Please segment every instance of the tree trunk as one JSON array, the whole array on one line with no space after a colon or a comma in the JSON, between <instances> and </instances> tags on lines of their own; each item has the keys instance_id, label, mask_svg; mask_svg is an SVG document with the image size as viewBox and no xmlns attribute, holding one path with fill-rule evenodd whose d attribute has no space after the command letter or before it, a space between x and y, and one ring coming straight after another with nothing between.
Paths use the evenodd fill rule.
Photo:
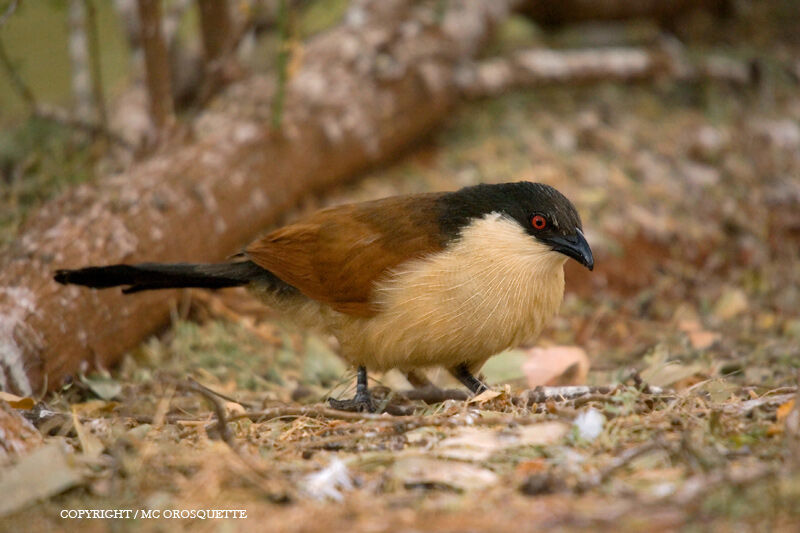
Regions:
<instances>
[{"instance_id":1,"label":"tree trunk","mask_svg":"<svg viewBox=\"0 0 800 533\"><path fill-rule=\"evenodd\" d=\"M227 0L198 0L202 37L206 63L210 63L219 59L229 51L233 37L233 26Z\"/></svg>"},{"instance_id":2,"label":"tree trunk","mask_svg":"<svg viewBox=\"0 0 800 533\"><path fill-rule=\"evenodd\" d=\"M95 291L58 285L51 280L54 269L96 264L147 261L220 261L248 241L302 197L393 156L439 124L459 96L455 78L459 65L475 57L495 23L505 17L514 0L486 2L453 2L441 14L435 5L417 5L405 0L354 1L342 25L313 39L305 48L305 62L288 84L281 128L274 132L269 128L274 81L259 75L229 87L212 107L195 122L193 142L167 148L127 172L70 191L30 216L22 235L0 258L0 388L28 394L60 386L64 378L85 366L108 365L166 322L175 291L157 291L124 297L118 290Z\"/></svg>"},{"instance_id":3,"label":"tree trunk","mask_svg":"<svg viewBox=\"0 0 800 533\"><path fill-rule=\"evenodd\" d=\"M144 55L146 81L151 121L159 132L169 128L174 124L174 110L170 79L169 61L161 23L161 0L138 0L138 10L140 25L141 39Z\"/></svg>"}]
</instances>

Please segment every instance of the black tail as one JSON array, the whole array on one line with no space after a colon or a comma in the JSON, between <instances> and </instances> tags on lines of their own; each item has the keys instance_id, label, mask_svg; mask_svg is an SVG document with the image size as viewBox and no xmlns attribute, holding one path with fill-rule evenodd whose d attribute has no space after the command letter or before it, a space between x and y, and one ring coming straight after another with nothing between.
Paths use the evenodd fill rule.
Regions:
<instances>
[{"instance_id":1,"label":"black tail","mask_svg":"<svg viewBox=\"0 0 800 533\"><path fill-rule=\"evenodd\" d=\"M253 281L260 281L281 289L281 284L286 285L270 272L249 261L217 264L196 264L180 263L172 264L144 263L133 265L117 265L88 267L75 270L58 270L53 278L60 284L73 284L96 288L106 288L120 286L127 286L122 292L131 293L145 290L196 287L212 289L245 285Z\"/></svg>"}]
</instances>

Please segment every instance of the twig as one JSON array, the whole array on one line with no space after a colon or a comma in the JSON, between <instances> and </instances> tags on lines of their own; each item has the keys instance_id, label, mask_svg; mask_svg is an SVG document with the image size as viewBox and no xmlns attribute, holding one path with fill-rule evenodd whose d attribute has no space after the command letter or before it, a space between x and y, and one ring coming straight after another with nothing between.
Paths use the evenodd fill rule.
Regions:
<instances>
[{"instance_id":1,"label":"twig","mask_svg":"<svg viewBox=\"0 0 800 533\"><path fill-rule=\"evenodd\" d=\"M203 386L194 380L190 380L187 389L198 393L206 399L211 405L217 418L217 429L224 442L239 455L239 448L234 438L234 436L228 424L227 416L225 412L225 408L218 398L218 394Z\"/></svg>"},{"instance_id":2,"label":"twig","mask_svg":"<svg viewBox=\"0 0 800 533\"><path fill-rule=\"evenodd\" d=\"M5 46L2 40L2 36L0 36L0 63L8 76L12 86L21 98L31 109L35 109L37 106L35 97L32 91L20 76L6 52Z\"/></svg>"},{"instance_id":3,"label":"twig","mask_svg":"<svg viewBox=\"0 0 800 533\"><path fill-rule=\"evenodd\" d=\"M484 415L476 411L471 411L450 415L417 415L391 416L387 413L382 414L360 413L335 410L322 406L297 406L285 405L262 410L237 414L230 417L231 421L247 418L255 422L262 422L282 418L292 418L305 417L319 419L343 420L357 422L393 425L406 431L420 427L432 426L459 427L474 425L478 426L513 425L528 425L540 422L540 418L528 416L509 415L505 416L495 415Z\"/></svg>"},{"instance_id":4,"label":"twig","mask_svg":"<svg viewBox=\"0 0 800 533\"><path fill-rule=\"evenodd\" d=\"M588 395L581 396L571 400L571 407L578 408L592 402L614 402L619 401L619 397L613 394L586 394Z\"/></svg>"},{"instance_id":5,"label":"twig","mask_svg":"<svg viewBox=\"0 0 800 533\"><path fill-rule=\"evenodd\" d=\"M639 457L646 455L654 451L663 449L667 446L659 440L647 443L640 446L628 449L619 456L614 458L600 473L586 480L579 482L575 489L577 492L583 492L599 486L603 484L607 481L618 471L626 466Z\"/></svg>"},{"instance_id":6,"label":"twig","mask_svg":"<svg viewBox=\"0 0 800 533\"><path fill-rule=\"evenodd\" d=\"M409 400L420 400L428 404L439 403L448 400L466 401L470 396L466 391L455 389L442 389L432 385L404 391L396 392L394 397Z\"/></svg>"},{"instance_id":7,"label":"twig","mask_svg":"<svg viewBox=\"0 0 800 533\"><path fill-rule=\"evenodd\" d=\"M267 494L269 499L277 502L286 500L289 495L277 493L270 487L264 485L264 481L268 479L264 469L253 460L238 444L233 433L228 425L228 418L225 412L225 408L218 398L218 394L203 386L194 380L190 380L187 384L182 384L183 388L198 393L210 403L217 419L217 429L222 439L245 466L249 469L243 473L245 478L254 486Z\"/></svg>"},{"instance_id":8,"label":"twig","mask_svg":"<svg viewBox=\"0 0 800 533\"><path fill-rule=\"evenodd\" d=\"M733 413L741 415L746 414L757 408L766 406L771 407L775 407L783 404L795 397L795 393L783 394L763 397L751 400L747 400L737 404L727 404L723 406L723 411L727 413Z\"/></svg>"},{"instance_id":9,"label":"twig","mask_svg":"<svg viewBox=\"0 0 800 533\"><path fill-rule=\"evenodd\" d=\"M249 408L253 408L253 405L233 398L229 396L227 396L208 387L207 387L191 377L186 378L193 384L203 389L209 393L229 402L236 403L245 406Z\"/></svg>"},{"instance_id":10,"label":"twig","mask_svg":"<svg viewBox=\"0 0 800 533\"><path fill-rule=\"evenodd\" d=\"M395 420L397 417L388 417L384 415L343 411L320 406L288 406L275 407L257 411L251 411L232 416L231 420L247 418L255 422L263 421L277 418L292 417L307 417L312 418L348 420L354 421L361 420L375 421L382 420Z\"/></svg>"},{"instance_id":11,"label":"twig","mask_svg":"<svg viewBox=\"0 0 800 533\"><path fill-rule=\"evenodd\" d=\"M514 398L515 403L520 403L527 406L538 403L542 403L550 401L566 401L591 394L610 395L617 391L617 387L607 386L572 386L552 387L538 386L533 389L527 390L521 393Z\"/></svg>"}]
</instances>

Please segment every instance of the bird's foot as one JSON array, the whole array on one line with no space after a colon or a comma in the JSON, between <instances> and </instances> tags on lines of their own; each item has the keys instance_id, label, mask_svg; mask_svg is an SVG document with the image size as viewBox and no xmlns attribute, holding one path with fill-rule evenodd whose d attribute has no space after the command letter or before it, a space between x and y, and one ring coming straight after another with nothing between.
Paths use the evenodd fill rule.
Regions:
<instances>
[{"instance_id":1,"label":"bird's foot","mask_svg":"<svg viewBox=\"0 0 800 533\"><path fill-rule=\"evenodd\" d=\"M369 392L359 392L352 399L340 400L332 398L328 398L328 403L332 409L351 412L362 412L373 413L377 411L377 404Z\"/></svg>"}]
</instances>

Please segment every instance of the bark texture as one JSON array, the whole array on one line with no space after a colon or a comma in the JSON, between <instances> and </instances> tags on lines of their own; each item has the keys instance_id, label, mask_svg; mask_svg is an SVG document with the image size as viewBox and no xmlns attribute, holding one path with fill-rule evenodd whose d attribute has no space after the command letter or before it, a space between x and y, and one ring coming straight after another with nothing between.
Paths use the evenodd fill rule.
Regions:
<instances>
[{"instance_id":1,"label":"bark texture","mask_svg":"<svg viewBox=\"0 0 800 533\"><path fill-rule=\"evenodd\" d=\"M436 3L420 5L401 0L354 1L342 25L313 39L306 47L304 64L288 83L285 110L280 131L270 131L269 122L274 82L260 75L229 87L194 124L194 138L190 143L170 146L124 173L70 191L31 216L22 235L0 258L0 388L27 394L58 386L83 365L107 365L167 321L173 291L160 291L124 297L118 290L95 291L57 285L52 279L53 270L92 264L146 261L216 261L235 251L302 197L394 155L434 127L458 99L459 88L455 80L459 66L475 57L495 23L505 17L514 1L448 2L442 14Z\"/></svg>"}]
</instances>

